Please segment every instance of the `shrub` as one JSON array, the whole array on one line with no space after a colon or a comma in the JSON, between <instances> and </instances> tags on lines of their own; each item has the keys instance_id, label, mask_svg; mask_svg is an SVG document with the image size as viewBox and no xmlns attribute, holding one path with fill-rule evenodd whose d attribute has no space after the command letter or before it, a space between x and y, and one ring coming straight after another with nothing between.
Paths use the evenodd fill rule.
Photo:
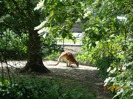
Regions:
<instances>
[{"instance_id":1,"label":"shrub","mask_svg":"<svg viewBox=\"0 0 133 99\"><path fill-rule=\"evenodd\" d=\"M26 79L19 81L17 81L17 82L13 84L7 80L5 80L3 84L1 82L0 85L0 99L93 99L93 96L89 96L87 91L81 87L77 87L72 89L70 89L66 86L62 86L60 82L58 80L54 80L48 79L44 78L46 79L38 80L34 80L36 79L32 80Z\"/></svg>"},{"instance_id":2,"label":"shrub","mask_svg":"<svg viewBox=\"0 0 133 99\"><path fill-rule=\"evenodd\" d=\"M22 59L26 58L27 54L27 45L26 47L27 41L27 35L25 34L21 34L21 36L17 34L16 34L12 31L8 29L4 32L2 33L4 34L0 34L0 39L1 37L0 42L0 50L2 54L2 58L3 57L7 59Z\"/></svg>"}]
</instances>

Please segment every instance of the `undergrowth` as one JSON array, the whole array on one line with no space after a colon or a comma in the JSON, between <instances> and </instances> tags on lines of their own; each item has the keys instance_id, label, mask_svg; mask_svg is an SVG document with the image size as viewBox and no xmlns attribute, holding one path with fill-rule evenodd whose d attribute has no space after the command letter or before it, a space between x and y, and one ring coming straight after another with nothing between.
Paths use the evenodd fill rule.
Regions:
<instances>
[{"instance_id":1,"label":"undergrowth","mask_svg":"<svg viewBox=\"0 0 133 99\"><path fill-rule=\"evenodd\" d=\"M0 99L94 99L94 95L89 95L88 91L80 86L80 85L76 87L73 88L71 87L67 84L64 85L61 80L55 79L38 77L34 76L35 77L21 77L21 79L14 80L14 82L6 79L2 81L1 79L0 82Z\"/></svg>"},{"instance_id":2,"label":"undergrowth","mask_svg":"<svg viewBox=\"0 0 133 99\"><path fill-rule=\"evenodd\" d=\"M59 52L52 52L51 54L45 57L44 56L44 60L57 60L60 54Z\"/></svg>"}]
</instances>

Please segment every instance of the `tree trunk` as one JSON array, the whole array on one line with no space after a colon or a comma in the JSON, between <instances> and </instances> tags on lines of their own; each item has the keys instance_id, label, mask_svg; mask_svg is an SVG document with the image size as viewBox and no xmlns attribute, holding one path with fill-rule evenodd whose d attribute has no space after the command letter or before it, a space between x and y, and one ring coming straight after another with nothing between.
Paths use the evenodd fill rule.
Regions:
<instances>
[{"instance_id":1,"label":"tree trunk","mask_svg":"<svg viewBox=\"0 0 133 99\"><path fill-rule=\"evenodd\" d=\"M28 49L28 58L27 62L25 66L21 71L21 72L25 72L29 71L33 72L46 73L50 72L44 65L42 60L41 51L40 53L41 45L40 38L37 32L38 31L36 31L32 29L30 29L29 32L29 40L28 44L29 42Z\"/></svg>"}]
</instances>

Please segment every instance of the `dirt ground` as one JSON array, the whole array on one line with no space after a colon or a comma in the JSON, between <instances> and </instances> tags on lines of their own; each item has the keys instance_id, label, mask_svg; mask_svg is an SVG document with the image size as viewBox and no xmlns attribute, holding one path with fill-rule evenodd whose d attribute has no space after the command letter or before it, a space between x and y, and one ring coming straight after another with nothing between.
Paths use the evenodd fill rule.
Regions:
<instances>
[{"instance_id":1,"label":"dirt ground","mask_svg":"<svg viewBox=\"0 0 133 99\"><path fill-rule=\"evenodd\" d=\"M98 71L99 70L95 67L83 65L79 65L78 69L74 64L73 67L68 67L67 68L66 63L63 62L59 63L57 66L53 66L51 65L56 63L56 61L44 61L44 64L51 72L48 76L56 78L60 78L64 80L71 80L75 82L75 81L78 82L86 88L90 88L90 92L91 91L95 92L97 97L95 98L98 99L111 99L111 97L108 91L104 91L103 88L103 80L99 78ZM8 61L8 67L13 66L21 68L21 67L25 66L26 62L27 61ZM7 64L0 64L4 66Z\"/></svg>"},{"instance_id":2,"label":"dirt ground","mask_svg":"<svg viewBox=\"0 0 133 99\"><path fill-rule=\"evenodd\" d=\"M80 83L87 87L90 87L91 91L95 91L96 93L97 98L95 99L111 99L111 98L108 92L105 92L103 89L103 80L100 79L98 75L98 69L95 67L88 66L84 65L79 65L78 69L75 65L72 67L66 67L66 63L61 62L60 64L56 66L52 66L51 64L55 64L57 62L53 61L45 61L44 63L46 67L50 69L54 77L55 76L57 78L62 78L66 80L68 79L69 80L73 80L78 82L82 82Z\"/></svg>"}]
</instances>

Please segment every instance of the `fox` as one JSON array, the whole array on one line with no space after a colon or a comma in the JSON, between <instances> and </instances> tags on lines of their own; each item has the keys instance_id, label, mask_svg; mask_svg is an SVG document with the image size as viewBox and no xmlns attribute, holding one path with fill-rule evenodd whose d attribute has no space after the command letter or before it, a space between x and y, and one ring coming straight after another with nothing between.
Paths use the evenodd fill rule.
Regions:
<instances>
[{"instance_id":1,"label":"fox","mask_svg":"<svg viewBox=\"0 0 133 99\"><path fill-rule=\"evenodd\" d=\"M79 64L76 60L71 52L68 51L62 52L58 59L57 63L53 65L56 66L60 63L61 60L66 60L67 62L67 67L71 66L71 64L76 64L77 67L79 67Z\"/></svg>"}]
</instances>

